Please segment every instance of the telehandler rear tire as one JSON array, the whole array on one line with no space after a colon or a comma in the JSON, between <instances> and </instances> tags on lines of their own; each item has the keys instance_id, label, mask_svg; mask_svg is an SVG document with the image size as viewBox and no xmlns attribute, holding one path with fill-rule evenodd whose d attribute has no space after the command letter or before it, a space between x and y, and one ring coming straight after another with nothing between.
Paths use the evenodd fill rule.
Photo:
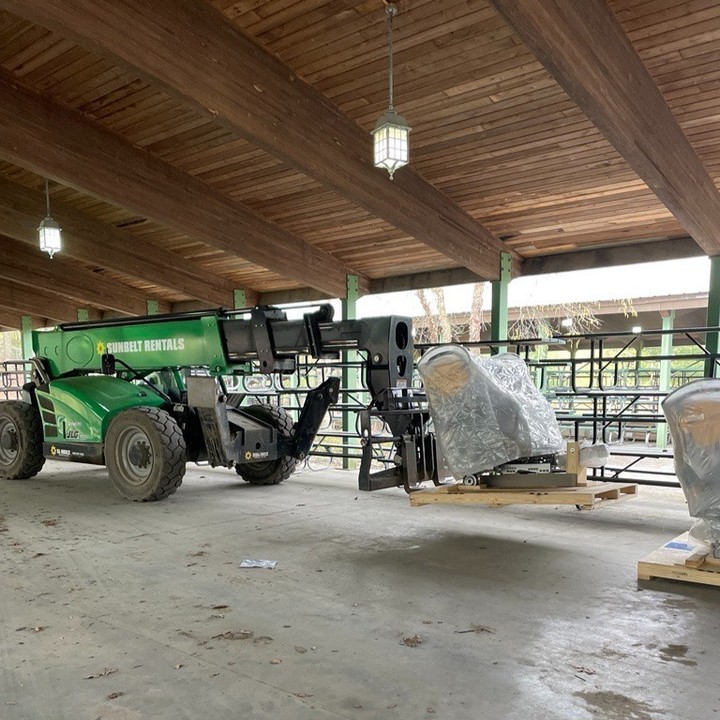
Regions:
<instances>
[{"instance_id":1,"label":"telehandler rear tire","mask_svg":"<svg viewBox=\"0 0 720 720\"><path fill-rule=\"evenodd\" d=\"M289 455L274 460L260 461L235 465L236 471L244 480L253 485L267 485L278 484L292 475L297 465L297 460ZM271 425L282 435L287 437L291 436L293 427L293 420L284 408L278 406L266 404L258 404L241 408L246 412L261 421Z\"/></svg>"},{"instance_id":2,"label":"telehandler rear tire","mask_svg":"<svg viewBox=\"0 0 720 720\"><path fill-rule=\"evenodd\" d=\"M43 433L40 413L33 405L19 401L2 401L0 405L0 478L9 479L26 479L36 476L43 466L45 461L43 454Z\"/></svg>"},{"instance_id":3,"label":"telehandler rear tire","mask_svg":"<svg viewBox=\"0 0 720 720\"><path fill-rule=\"evenodd\" d=\"M111 482L122 497L137 502L156 501L172 495L181 484L186 470L186 443L180 427L171 415L165 411L154 407L137 407L120 412L110 423L105 442L105 460Z\"/></svg>"}]
</instances>

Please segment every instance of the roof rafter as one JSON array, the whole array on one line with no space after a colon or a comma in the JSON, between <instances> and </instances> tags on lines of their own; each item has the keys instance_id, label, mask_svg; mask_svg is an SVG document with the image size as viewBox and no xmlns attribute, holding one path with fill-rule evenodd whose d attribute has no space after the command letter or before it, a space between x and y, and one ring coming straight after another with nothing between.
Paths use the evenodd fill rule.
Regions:
<instances>
[{"instance_id":1,"label":"roof rafter","mask_svg":"<svg viewBox=\"0 0 720 720\"><path fill-rule=\"evenodd\" d=\"M11 310L22 315L31 315L41 317L60 322L73 321L77 316L77 306L68 300L63 299L55 295L34 288L32 289L15 282L4 280L0 285L0 308ZM102 313L93 308L89 308L89 319L102 319Z\"/></svg>"},{"instance_id":2,"label":"roof rafter","mask_svg":"<svg viewBox=\"0 0 720 720\"><path fill-rule=\"evenodd\" d=\"M720 254L720 194L646 67L605 0L587 0L579 4L560 0L490 0L553 77L664 204L699 245L710 255Z\"/></svg>"},{"instance_id":3,"label":"roof rafter","mask_svg":"<svg viewBox=\"0 0 720 720\"><path fill-rule=\"evenodd\" d=\"M229 281L204 270L194 263L173 252L159 248L137 237L56 200L52 201L52 213L63 229L63 255L84 262L121 273L149 283L182 293L214 305L232 306L234 285ZM37 245L37 226L44 210L44 198L42 194L0 177L0 233L33 246ZM256 295L248 291L248 302L254 302Z\"/></svg>"},{"instance_id":4,"label":"roof rafter","mask_svg":"<svg viewBox=\"0 0 720 720\"><path fill-rule=\"evenodd\" d=\"M145 315L147 311L146 301L153 298L126 284L107 277L102 278L94 273L79 267L70 259L59 256L52 260L37 248L33 250L27 244L11 240L0 236L0 279L13 281L33 288L41 288L51 294L78 302L80 306L86 304L128 315ZM171 308L169 303L158 300L160 312L169 312Z\"/></svg>"},{"instance_id":5,"label":"roof rafter","mask_svg":"<svg viewBox=\"0 0 720 720\"><path fill-rule=\"evenodd\" d=\"M86 193L131 210L185 234L292 279L300 281L342 298L346 290L346 274L354 273L336 258L306 242L188 174L138 148L75 111L65 107L23 86L7 75L0 73L0 157ZM162 267L157 267L158 278L162 276Z\"/></svg>"},{"instance_id":6,"label":"roof rafter","mask_svg":"<svg viewBox=\"0 0 720 720\"><path fill-rule=\"evenodd\" d=\"M7 0L5 7L11 12L55 30L107 56L111 56L180 99L211 116L222 125L293 166L369 212L487 279L499 277L499 254L509 248L456 203L409 168L403 168L393 183L370 163L370 140L367 133L269 52L257 45L205 0L186 0L181 3L162 3L139 0Z\"/></svg>"}]
</instances>

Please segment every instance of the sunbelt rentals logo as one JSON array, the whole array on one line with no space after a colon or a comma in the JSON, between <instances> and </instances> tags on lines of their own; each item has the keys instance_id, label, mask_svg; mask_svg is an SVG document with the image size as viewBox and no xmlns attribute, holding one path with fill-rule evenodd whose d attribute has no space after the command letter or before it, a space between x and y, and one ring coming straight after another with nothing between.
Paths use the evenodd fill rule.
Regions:
<instances>
[{"instance_id":1,"label":"sunbelt rentals logo","mask_svg":"<svg viewBox=\"0 0 720 720\"><path fill-rule=\"evenodd\" d=\"M156 352L179 351L185 350L186 344L186 340L183 336L176 338L162 338L142 340L133 340L112 342L104 343L102 340L97 342L96 348L98 355L109 354L126 354L146 352Z\"/></svg>"}]
</instances>

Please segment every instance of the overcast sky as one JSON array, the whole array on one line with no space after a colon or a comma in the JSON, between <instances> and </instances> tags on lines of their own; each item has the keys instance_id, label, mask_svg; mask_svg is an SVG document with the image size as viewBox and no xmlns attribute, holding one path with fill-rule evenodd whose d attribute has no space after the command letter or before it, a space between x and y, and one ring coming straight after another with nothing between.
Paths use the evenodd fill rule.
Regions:
<instances>
[{"instance_id":1,"label":"overcast sky","mask_svg":"<svg viewBox=\"0 0 720 720\"><path fill-rule=\"evenodd\" d=\"M570 302L605 300L619 300L666 295L704 292L708 289L710 263L707 257L679 260L524 277L513 280L509 288L509 306L549 305ZM423 311L414 291L365 296L358 301L358 317L372 317L393 314L415 316L422 315ZM473 285L459 285L445 288L446 307L449 312L469 312L471 304ZM488 283L483 305L486 312L491 306L490 287ZM287 311L291 318L300 317L305 308L301 305L298 309ZM340 302L335 300L335 318L340 319Z\"/></svg>"},{"instance_id":2,"label":"overcast sky","mask_svg":"<svg viewBox=\"0 0 720 720\"><path fill-rule=\"evenodd\" d=\"M702 292L707 291L710 267L708 258L703 257L635 265L576 271L563 273L523 277L513 280L509 287L509 306L547 305L568 302L625 299L654 296ZM415 295L415 291L362 297L358 303L358 317L367 317L389 314L422 315L422 309ZM472 285L459 285L445 289L446 305L449 312L467 312L471 307ZM484 300L484 309L490 309L491 302L488 286Z\"/></svg>"}]
</instances>

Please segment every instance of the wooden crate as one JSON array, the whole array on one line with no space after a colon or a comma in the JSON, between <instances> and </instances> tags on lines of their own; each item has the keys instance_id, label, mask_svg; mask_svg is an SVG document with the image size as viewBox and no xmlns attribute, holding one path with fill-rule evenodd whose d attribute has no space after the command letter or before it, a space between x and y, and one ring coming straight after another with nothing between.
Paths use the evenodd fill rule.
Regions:
<instances>
[{"instance_id":1,"label":"wooden crate","mask_svg":"<svg viewBox=\"0 0 720 720\"><path fill-rule=\"evenodd\" d=\"M478 504L495 507L517 504L572 505L587 510L613 502L636 497L638 492L638 484L602 483L590 483L585 486L558 488L550 488L500 489L468 486L460 484L443 486L410 493L410 506L417 507L432 504Z\"/></svg>"},{"instance_id":2,"label":"wooden crate","mask_svg":"<svg viewBox=\"0 0 720 720\"><path fill-rule=\"evenodd\" d=\"M637 574L638 580L649 580L653 578L661 578L677 580L684 582L720 586L720 560L709 555L709 548L692 540L687 531L651 553L639 561L637 567Z\"/></svg>"}]
</instances>

